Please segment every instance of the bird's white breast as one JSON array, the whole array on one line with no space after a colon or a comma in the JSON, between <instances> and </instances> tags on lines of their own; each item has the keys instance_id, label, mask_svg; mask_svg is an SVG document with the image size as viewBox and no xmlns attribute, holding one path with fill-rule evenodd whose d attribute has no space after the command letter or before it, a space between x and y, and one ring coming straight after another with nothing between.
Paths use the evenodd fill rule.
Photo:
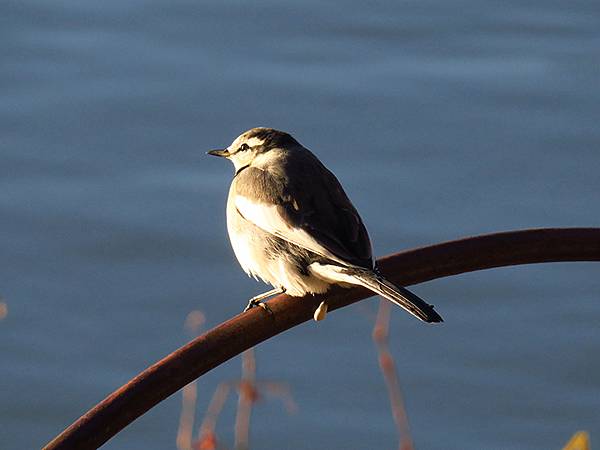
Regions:
<instances>
[{"instance_id":1,"label":"bird's white breast","mask_svg":"<svg viewBox=\"0 0 600 450\"><path fill-rule=\"evenodd\" d=\"M260 268L256 262L262 258L258 253L256 246L255 237L249 228L252 225L247 223L237 210L235 206L235 202L234 183L232 183L228 199L226 212L227 216L227 224L228 232L231 244L237 259L243 269L247 274L256 278L260 275Z\"/></svg>"},{"instance_id":2,"label":"bird's white breast","mask_svg":"<svg viewBox=\"0 0 600 450\"><path fill-rule=\"evenodd\" d=\"M285 288L287 293L293 296L302 296L307 293L316 293L325 292L329 287L329 283L320 277L300 273L297 267L290 260L285 253L274 254L273 249L269 247L269 241L277 237L246 219L242 215L236 206L236 202L241 198L236 195L235 188L236 179L234 179L231 186L227 205L227 226L230 239L235 255L243 269L247 274L255 278L259 278L273 286ZM249 200L245 198L246 206L248 206ZM263 207L257 205L257 209Z\"/></svg>"}]
</instances>

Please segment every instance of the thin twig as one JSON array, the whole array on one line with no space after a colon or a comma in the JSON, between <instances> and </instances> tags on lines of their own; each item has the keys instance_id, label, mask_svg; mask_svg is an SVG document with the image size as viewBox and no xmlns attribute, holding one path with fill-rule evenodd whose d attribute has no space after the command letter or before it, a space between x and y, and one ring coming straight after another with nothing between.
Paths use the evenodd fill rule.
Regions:
<instances>
[{"instance_id":1,"label":"thin twig","mask_svg":"<svg viewBox=\"0 0 600 450\"><path fill-rule=\"evenodd\" d=\"M0 295L0 320L2 320L6 318L8 314L8 306L6 302L2 301L3 299Z\"/></svg>"},{"instance_id":2,"label":"thin twig","mask_svg":"<svg viewBox=\"0 0 600 450\"><path fill-rule=\"evenodd\" d=\"M389 326L391 307L391 303L382 299L380 302L376 322L373 331L372 336L378 350L379 364L385 380L388 391L392 413L399 435L399 450L414 450L408 419L404 404L398 375L393 357L389 349Z\"/></svg>"},{"instance_id":3,"label":"thin twig","mask_svg":"<svg viewBox=\"0 0 600 450\"><path fill-rule=\"evenodd\" d=\"M215 430L218 418L223 408L229 394L231 387L231 383L221 382L217 387L210 402L204 419L201 425L198 433L199 437L195 447L201 450L214 450L217 448L218 442Z\"/></svg>"},{"instance_id":4,"label":"thin twig","mask_svg":"<svg viewBox=\"0 0 600 450\"><path fill-rule=\"evenodd\" d=\"M256 387L256 362L253 348L242 353L242 375L238 387L239 394L237 411L235 425L235 441L234 448L237 450L247 450L249 447L249 441L250 419L253 405L259 396Z\"/></svg>"},{"instance_id":5,"label":"thin twig","mask_svg":"<svg viewBox=\"0 0 600 450\"><path fill-rule=\"evenodd\" d=\"M298 411L298 407L292 395L290 387L287 383L272 381L257 381L257 390L259 393L259 398L262 392L266 394L280 399L288 414L293 414Z\"/></svg>"},{"instance_id":6,"label":"thin twig","mask_svg":"<svg viewBox=\"0 0 600 450\"><path fill-rule=\"evenodd\" d=\"M176 439L176 445L178 450L192 450L192 437L193 431L197 397L197 381L193 381L182 388L182 407L180 417L179 426ZM193 337L198 336L205 322L205 316L200 310L194 310L188 314L184 323L184 327L189 334Z\"/></svg>"},{"instance_id":7,"label":"thin twig","mask_svg":"<svg viewBox=\"0 0 600 450\"><path fill-rule=\"evenodd\" d=\"M117 390L81 417L47 445L44 450L66 449L71 450L97 448L142 414L190 382L235 356L269 338L311 319L316 308L326 298L322 296L295 298L280 294L268 303L274 315L266 314L262 308L254 308L221 324L154 364ZM468 238L403 252L383 258L379 262L380 270L395 283L406 286L456 274L496 267L524 264L566 261L600 261L600 228L573 228L569 229L544 229L515 231ZM362 288L345 289L334 287L325 295L331 312L374 294Z\"/></svg>"},{"instance_id":8,"label":"thin twig","mask_svg":"<svg viewBox=\"0 0 600 450\"><path fill-rule=\"evenodd\" d=\"M192 382L182 388L182 403L179 426L176 439L176 446L178 450L192 450L192 439L194 424L194 418L196 406L197 394L197 382Z\"/></svg>"}]
</instances>

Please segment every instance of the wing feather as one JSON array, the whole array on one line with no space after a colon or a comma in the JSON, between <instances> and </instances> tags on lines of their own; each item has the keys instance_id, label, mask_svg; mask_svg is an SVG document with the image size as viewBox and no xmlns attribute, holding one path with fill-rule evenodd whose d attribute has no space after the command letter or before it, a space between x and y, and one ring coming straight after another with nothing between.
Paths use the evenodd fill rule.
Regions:
<instances>
[{"instance_id":1,"label":"wing feather","mask_svg":"<svg viewBox=\"0 0 600 450\"><path fill-rule=\"evenodd\" d=\"M365 227L358 213L346 195L336 177L322 165L318 159L309 151L301 147L288 154L271 171L268 165L263 169L251 167L241 172L235 179L237 192L235 204L238 211L243 217L265 231L341 264L372 268L371 244Z\"/></svg>"}]
</instances>

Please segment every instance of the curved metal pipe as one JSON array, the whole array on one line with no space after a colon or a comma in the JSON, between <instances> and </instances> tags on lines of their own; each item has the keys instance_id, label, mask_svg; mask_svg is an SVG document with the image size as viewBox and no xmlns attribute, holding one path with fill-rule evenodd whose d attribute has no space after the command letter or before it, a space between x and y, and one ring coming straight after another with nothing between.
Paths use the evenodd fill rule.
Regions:
<instances>
[{"instance_id":1,"label":"curved metal pipe","mask_svg":"<svg viewBox=\"0 0 600 450\"><path fill-rule=\"evenodd\" d=\"M152 365L91 409L44 447L44 450L96 449L137 418L190 382L235 356L269 338L311 319L315 310L324 297L320 296L297 298L280 295L268 302L274 315L265 314L263 308L254 308L219 325ZM572 228L568 229L540 229L516 231L477 236L397 253L380 259L378 263L381 270L388 278L402 286L406 286L456 274L510 265L568 261L600 261L600 228ZM335 287L326 294L330 312L373 295L370 291L362 288L344 289Z\"/></svg>"}]
</instances>

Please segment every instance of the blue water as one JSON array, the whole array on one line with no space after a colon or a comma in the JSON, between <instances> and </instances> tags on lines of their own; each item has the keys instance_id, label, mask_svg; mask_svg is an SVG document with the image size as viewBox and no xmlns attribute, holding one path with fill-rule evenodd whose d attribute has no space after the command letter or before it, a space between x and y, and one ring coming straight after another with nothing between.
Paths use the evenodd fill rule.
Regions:
<instances>
[{"instance_id":1,"label":"blue water","mask_svg":"<svg viewBox=\"0 0 600 450\"><path fill-rule=\"evenodd\" d=\"M266 288L247 278L235 261L225 233L224 208L232 167L203 153L207 149L225 145L248 127L269 126L289 131L314 152L337 174L366 222L378 255L467 235L540 226L600 226L600 3L591 1L514 1L292 2L113 1L98 2L25 0L0 4L0 291L9 313L0 323L0 449L38 448L122 383L188 340L182 325L189 310L202 309L211 327L239 312L248 298ZM600 437L600 266L591 262L498 269L443 279L415 287L415 291L436 305L447 321L441 326L424 326L400 311L393 313L391 339L416 449L558 449L580 428ZM276 400L258 403L253 415L250 444L257 449L397 449L397 436L370 335L370 314L378 303L371 300L331 315L326 322L305 324L257 348L258 377L289 383L300 410L289 417ZM106 449L174 449L180 402L178 393L108 442ZM238 359L203 377L199 385L199 419L218 382L239 377ZM219 420L219 437L232 447L233 400Z\"/></svg>"}]
</instances>

